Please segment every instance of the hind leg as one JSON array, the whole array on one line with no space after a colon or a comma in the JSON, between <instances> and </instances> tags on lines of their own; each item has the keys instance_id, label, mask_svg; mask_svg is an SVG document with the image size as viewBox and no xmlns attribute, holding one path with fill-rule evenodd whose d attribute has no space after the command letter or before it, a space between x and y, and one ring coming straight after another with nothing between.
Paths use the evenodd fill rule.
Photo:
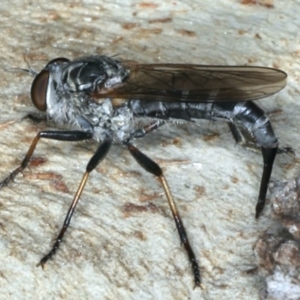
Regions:
<instances>
[{"instance_id":1,"label":"hind leg","mask_svg":"<svg viewBox=\"0 0 300 300\"><path fill-rule=\"evenodd\" d=\"M263 170L258 199L256 207L256 213L255 217L258 218L264 207L269 183L275 158L278 148L278 141L270 122L263 110L253 103L249 101L244 103L238 103L235 107L235 113L229 124L230 129L236 142L247 148L258 150L261 149L263 158Z\"/></svg>"}]
</instances>

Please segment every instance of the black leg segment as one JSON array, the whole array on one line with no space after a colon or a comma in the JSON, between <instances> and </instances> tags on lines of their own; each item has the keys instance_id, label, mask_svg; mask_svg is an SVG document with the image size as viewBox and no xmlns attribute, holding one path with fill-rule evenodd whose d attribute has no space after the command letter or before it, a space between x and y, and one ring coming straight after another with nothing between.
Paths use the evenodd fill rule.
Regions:
<instances>
[{"instance_id":1,"label":"black leg segment","mask_svg":"<svg viewBox=\"0 0 300 300\"><path fill-rule=\"evenodd\" d=\"M256 213L255 217L258 218L264 207L269 183L272 171L273 166L277 151L277 147L273 148L266 148L262 147L263 163L264 163L263 167L263 171L260 188L259 195L256 207Z\"/></svg>"}]
</instances>

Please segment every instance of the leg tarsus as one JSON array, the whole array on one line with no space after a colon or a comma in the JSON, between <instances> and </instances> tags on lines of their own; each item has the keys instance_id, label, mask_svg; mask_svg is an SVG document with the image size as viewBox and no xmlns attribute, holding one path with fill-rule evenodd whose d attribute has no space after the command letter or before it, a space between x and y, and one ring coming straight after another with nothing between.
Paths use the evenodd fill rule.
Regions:
<instances>
[{"instance_id":1,"label":"leg tarsus","mask_svg":"<svg viewBox=\"0 0 300 300\"><path fill-rule=\"evenodd\" d=\"M294 148L289 147L285 147L283 148L278 148L277 153L278 154L284 154L286 153L290 155L291 156L295 157L295 153L293 149Z\"/></svg>"}]
</instances>

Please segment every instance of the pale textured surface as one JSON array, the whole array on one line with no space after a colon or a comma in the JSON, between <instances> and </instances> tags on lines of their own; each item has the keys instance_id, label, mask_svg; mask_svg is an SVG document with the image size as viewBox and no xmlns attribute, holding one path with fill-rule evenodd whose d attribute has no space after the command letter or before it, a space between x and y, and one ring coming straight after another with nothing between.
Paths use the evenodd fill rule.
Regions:
<instances>
[{"instance_id":1,"label":"pale textured surface","mask_svg":"<svg viewBox=\"0 0 300 300\"><path fill-rule=\"evenodd\" d=\"M201 128L186 127L162 129L135 143L163 167L180 210L193 246L200 263L205 289L193 289L193 280L187 258L180 244L167 203L155 178L140 169L127 152L115 146L108 157L91 176L63 244L55 259L48 263L46 271L35 267L41 256L47 252L62 223L87 162L96 145L90 144L71 144L49 141L40 143L35 156L47 158L46 162L25 172L0 193L0 299L257 299L262 283L258 274L245 272L256 265L252 248L260 233L275 225L269 220L268 207L257 223L254 219L254 210L262 168L261 154L249 152L235 145L226 125L204 122ZM33 69L40 70L48 60L60 56L72 58L84 55L97 54L119 55L122 59L134 59L143 62L168 62L185 63L259 65L281 68L289 74L288 86L276 96L262 102L262 106L268 111L282 145L291 145L298 154L300 54L299 21L300 1L274 1L274 9L256 5L244 5L234 0L198 1L124 1L113 0L106 3L92 1L67 1L63 4L46 1L33 2L29 1L2 1L0 5L1 43L0 53L1 77L0 161L2 178L18 165L36 132L44 126L20 120L27 112L33 111L28 94L32 79L28 75L4 71L4 68L21 67L26 68L23 53ZM298 167L296 162L284 154L276 160L273 178L284 179L293 175ZM125 212L128 202L147 207L152 204L153 210ZM34 175L46 173L53 179L34 179Z\"/></svg>"},{"instance_id":2,"label":"pale textured surface","mask_svg":"<svg viewBox=\"0 0 300 300\"><path fill-rule=\"evenodd\" d=\"M254 252L258 262L259 268L259 273L264 277L266 282L265 289L262 291L263 299L270 300L296 300L300 299L300 231L300 206L299 173L296 177L288 181L273 181L270 185L270 205L273 218L283 227L278 233L274 235L266 233L259 239L254 248Z\"/></svg>"}]
</instances>

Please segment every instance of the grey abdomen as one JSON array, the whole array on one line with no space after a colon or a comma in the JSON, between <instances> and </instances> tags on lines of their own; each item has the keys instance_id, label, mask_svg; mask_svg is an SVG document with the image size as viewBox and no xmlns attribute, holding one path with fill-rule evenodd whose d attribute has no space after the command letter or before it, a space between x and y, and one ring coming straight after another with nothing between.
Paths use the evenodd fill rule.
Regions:
<instances>
[{"instance_id":1,"label":"grey abdomen","mask_svg":"<svg viewBox=\"0 0 300 300\"><path fill-rule=\"evenodd\" d=\"M278 142L269 120L265 114L264 111L251 101L245 102L204 103L180 102L148 102L136 100L133 100L128 103L135 117L147 117L165 120L175 120L196 121L197 119L218 120L229 122L232 133L236 141L241 144L251 147L261 147L272 148L278 146Z\"/></svg>"}]
</instances>

